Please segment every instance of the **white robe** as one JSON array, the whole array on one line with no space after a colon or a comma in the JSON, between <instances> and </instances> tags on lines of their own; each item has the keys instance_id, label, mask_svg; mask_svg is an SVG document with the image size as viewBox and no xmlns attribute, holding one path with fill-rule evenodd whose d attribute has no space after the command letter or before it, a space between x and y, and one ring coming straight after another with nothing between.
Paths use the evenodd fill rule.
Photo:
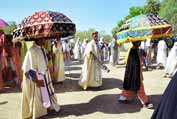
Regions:
<instances>
[{"instance_id":1,"label":"white robe","mask_svg":"<svg viewBox=\"0 0 177 119\"><path fill-rule=\"evenodd\" d=\"M42 103L41 94L40 88L32 81L27 77L25 75L29 70L33 70L37 72L39 72L45 75L48 89L49 92L52 105L52 107L50 108L56 109L54 110L59 111L59 106L57 103L57 99L54 93L54 89L52 83L52 82L49 71L47 69L47 64L42 51L40 46L37 46L36 44L32 44L34 45L28 50L23 63L22 69L24 73L23 77L22 90L22 118L30 118L34 119L45 115L47 114L47 109L45 108L44 107Z\"/></svg>"},{"instance_id":2,"label":"white robe","mask_svg":"<svg viewBox=\"0 0 177 119\"><path fill-rule=\"evenodd\" d=\"M54 58L54 80L57 82L63 82L65 80L64 65L64 60L62 48L62 44L61 46L59 42L57 42L57 46L54 45L52 50L53 50L54 55L55 53Z\"/></svg>"},{"instance_id":3,"label":"white robe","mask_svg":"<svg viewBox=\"0 0 177 119\"><path fill-rule=\"evenodd\" d=\"M85 58L84 57L85 49L87 45L87 39L84 39L84 40L81 46L81 59Z\"/></svg>"},{"instance_id":4,"label":"white robe","mask_svg":"<svg viewBox=\"0 0 177 119\"><path fill-rule=\"evenodd\" d=\"M97 61L95 59L92 54L90 54L91 51L94 55L95 56L100 60L100 53L99 49L100 50L97 46L94 40L90 41L92 42L89 42L86 48L84 56L84 63L82 67L81 80L80 78L79 84L85 91L87 88L88 87L100 87L102 84L102 79L101 68Z\"/></svg>"},{"instance_id":5,"label":"white robe","mask_svg":"<svg viewBox=\"0 0 177 119\"><path fill-rule=\"evenodd\" d=\"M160 40L162 41L159 41L158 45L157 49L158 47L157 56L157 64L161 64L165 67L166 66L167 54L167 46L164 40Z\"/></svg>"},{"instance_id":6,"label":"white robe","mask_svg":"<svg viewBox=\"0 0 177 119\"><path fill-rule=\"evenodd\" d=\"M177 67L177 42L176 42L171 50L167 59L167 63L165 69L165 73L169 73L167 74L171 75L175 74Z\"/></svg>"},{"instance_id":7,"label":"white robe","mask_svg":"<svg viewBox=\"0 0 177 119\"><path fill-rule=\"evenodd\" d=\"M81 59L81 42L79 40L75 42L77 43L75 44L73 52L74 52L74 59L82 60Z\"/></svg>"}]
</instances>

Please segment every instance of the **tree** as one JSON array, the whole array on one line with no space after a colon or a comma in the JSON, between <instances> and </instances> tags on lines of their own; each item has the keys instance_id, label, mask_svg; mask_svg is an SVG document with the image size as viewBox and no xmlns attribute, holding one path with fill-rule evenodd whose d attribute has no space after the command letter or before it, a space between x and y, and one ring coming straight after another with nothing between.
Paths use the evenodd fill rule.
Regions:
<instances>
[{"instance_id":1,"label":"tree","mask_svg":"<svg viewBox=\"0 0 177 119\"><path fill-rule=\"evenodd\" d=\"M75 40L79 38L82 40L87 39L91 40L92 38L91 34L93 33L91 32L97 31L93 28L90 28L90 29L83 31L77 31L75 35ZM105 33L107 32L103 31L99 31L99 36L104 38L106 41L110 41L111 40L111 36Z\"/></svg>"},{"instance_id":2,"label":"tree","mask_svg":"<svg viewBox=\"0 0 177 119\"><path fill-rule=\"evenodd\" d=\"M177 33L177 0L163 0L161 3L159 14L159 15L171 23L173 28L174 32Z\"/></svg>"},{"instance_id":3,"label":"tree","mask_svg":"<svg viewBox=\"0 0 177 119\"><path fill-rule=\"evenodd\" d=\"M90 29L83 31L77 31L75 35L75 39L81 38L79 39L83 40L86 39L86 38L90 40L91 38L91 33L97 30L93 29L95 28L90 28Z\"/></svg>"},{"instance_id":4,"label":"tree","mask_svg":"<svg viewBox=\"0 0 177 119\"><path fill-rule=\"evenodd\" d=\"M122 26L125 21L131 18L141 14L144 14L144 8L139 6L135 7L133 7L129 8L129 15L126 16L123 20L119 20L117 23L117 26L112 29L112 34L116 34L121 26Z\"/></svg>"},{"instance_id":5,"label":"tree","mask_svg":"<svg viewBox=\"0 0 177 119\"><path fill-rule=\"evenodd\" d=\"M144 13L147 14L158 14L160 9L160 2L159 2L156 0L147 0L147 3L144 7Z\"/></svg>"},{"instance_id":6,"label":"tree","mask_svg":"<svg viewBox=\"0 0 177 119\"><path fill-rule=\"evenodd\" d=\"M125 17L123 21L125 21L131 18L139 15L144 14L144 8L140 6L136 6L138 7L133 7L129 8L129 15Z\"/></svg>"},{"instance_id":7,"label":"tree","mask_svg":"<svg viewBox=\"0 0 177 119\"><path fill-rule=\"evenodd\" d=\"M112 34L116 34L118 32L119 28L118 26L117 26L113 28L111 32Z\"/></svg>"},{"instance_id":8,"label":"tree","mask_svg":"<svg viewBox=\"0 0 177 119\"><path fill-rule=\"evenodd\" d=\"M100 31L99 33L100 37L105 38L103 39L107 42L110 42L112 38L108 33L107 35L105 31Z\"/></svg>"},{"instance_id":9,"label":"tree","mask_svg":"<svg viewBox=\"0 0 177 119\"><path fill-rule=\"evenodd\" d=\"M124 21L123 20L119 20L117 23L117 26L120 27L123 25Z\"/></svg>"}]
</instances>

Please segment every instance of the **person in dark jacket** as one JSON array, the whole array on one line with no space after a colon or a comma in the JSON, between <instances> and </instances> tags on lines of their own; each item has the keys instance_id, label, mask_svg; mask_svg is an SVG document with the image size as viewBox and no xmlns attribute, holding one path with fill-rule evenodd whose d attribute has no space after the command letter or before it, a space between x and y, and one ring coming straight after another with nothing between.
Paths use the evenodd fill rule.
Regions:
<instances>
[{"instance_id":1,"label":"person in dark jacket","mask_svg":"<svg viewBox=\"0 0 177 119\"><path fill-rule=\"evenodd\" d=\"M176 72L166 89L162 97L161 98L160 102L154 112L151 118L152 119L177 119L177 89L176 91L177 87L177 72Z\"/></svg>"},{"instance_id":2,"label":"person in dark jacket","mask_svg":"<svg viewBox=\"0 0 177 119\"><path fill-rule=\"evenodd\" d=\"M137 95L140 100L143 106L144 107L149 108L153 108L153 104L150 103L148 97L146 95L144 90L143 79L142 69L140 57L140 52L139 47L141 43L142 42L138 41L136 42L132 42L133 46L130 51L127 63L126 68L124 79L123 86L124 90L123 90L121 95L118 100L120 102L125 102L129 101L133 99L134 99Z\"/></svg>"}]
</instances>

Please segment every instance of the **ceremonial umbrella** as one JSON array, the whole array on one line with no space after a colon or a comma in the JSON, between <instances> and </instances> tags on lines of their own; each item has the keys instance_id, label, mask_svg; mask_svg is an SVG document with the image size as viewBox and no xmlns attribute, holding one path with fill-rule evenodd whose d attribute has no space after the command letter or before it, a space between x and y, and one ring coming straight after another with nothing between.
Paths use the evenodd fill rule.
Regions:
<instances>
[{"instance_id":1,"label":"ceremonial umbrella","mask_svg":"<svg viewBox=\"0 0 177 119\"><path fill-rule=\"evenodd\" d=\"M5 27L9 26L4 20L0 19L0 27Z\"/></svg>"},{"instance_id":2,"label":"ceremonial umbrella","mask_svg":"<svg viewBox=\"0 0 177 119\"><path fill-rule=\"evenodd\" d=\"M172 26L165 20L164 20L156 15L152 14L147 14L145 15L140 15L132 18L126 21L119 30L119 32L117 34L117 38L118 38L117 42L120 44L121 43L129 42L140 41L145 40L150 38L151 39L165 37L171 36L172 34Z\"/></svg>"},{"instance_id":3,"label":"ceremonial umbrella","mask_svg":"<svg viewBox=\"0 0 177 119\"><path fill-rule=\"evenodd\" d=\"M71 36L75 34L76 30L75 24L66 16L63 14L58 12L48 11L38 11L40 12L36 12L32 15L27 17L19 24L17 29L13 31L13 41L15 42L21 40L25 40L27 41L33 39L33 40L42 38L49 39L60 37L60 38L63 37Z\"/></svg>"}]
</instances>

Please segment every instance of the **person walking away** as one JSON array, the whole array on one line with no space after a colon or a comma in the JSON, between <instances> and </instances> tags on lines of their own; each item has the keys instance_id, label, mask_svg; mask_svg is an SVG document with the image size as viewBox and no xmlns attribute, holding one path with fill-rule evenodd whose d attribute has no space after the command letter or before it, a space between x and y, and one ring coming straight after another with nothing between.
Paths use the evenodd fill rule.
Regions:
<instances>
[{"instance_id":1,"label":"person walking away","mask_svg":"<svg viewBox=\"0 0 177 119\"><path fill-rule=\"evenodd\" d=\"M157 55L157 60L156 58L157 62L157 69L164 68L166 64L167 56L167 46L164 40L160 40L157 47L158 48Z\"/></svg>"}]
</instances>

